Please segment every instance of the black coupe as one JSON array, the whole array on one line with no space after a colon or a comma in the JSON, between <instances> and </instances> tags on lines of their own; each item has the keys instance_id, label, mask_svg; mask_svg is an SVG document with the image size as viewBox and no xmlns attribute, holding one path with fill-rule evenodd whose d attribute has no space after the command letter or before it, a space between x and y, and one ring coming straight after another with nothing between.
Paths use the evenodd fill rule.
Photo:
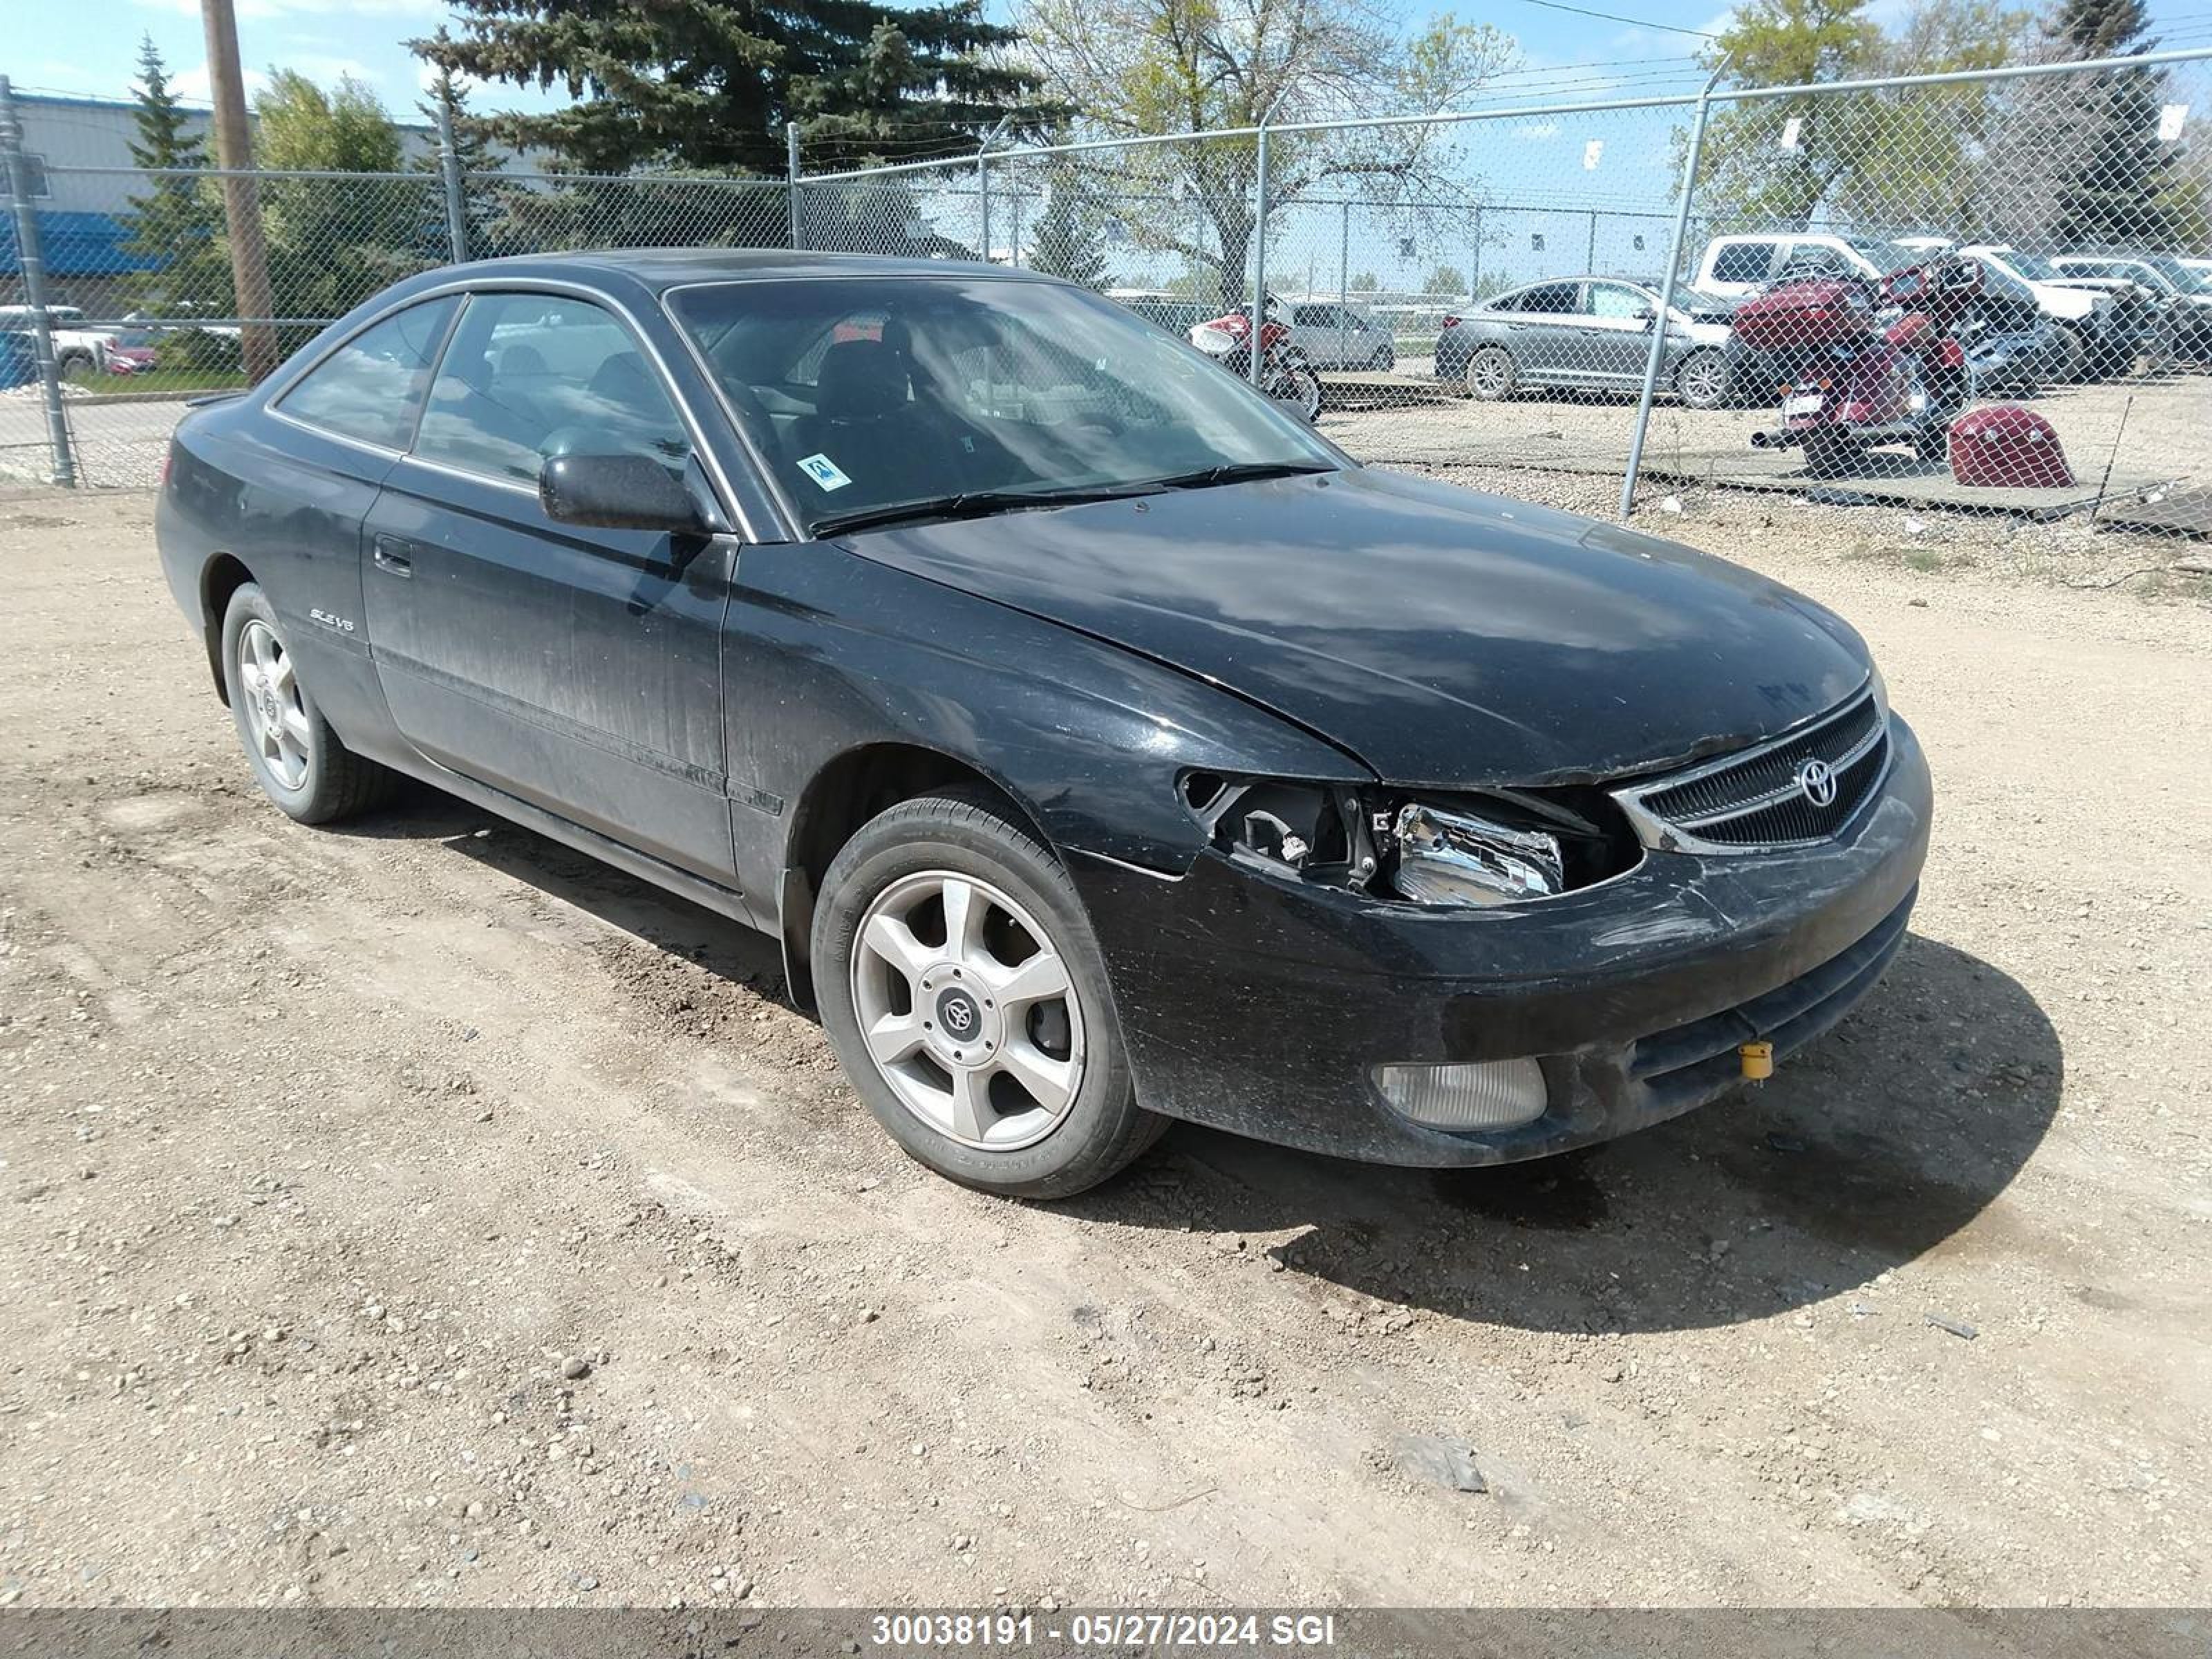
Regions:
<instances>
[{"instance_id":1,"label":"black coupe","mask_svg":"<svg viewBox=\"0 0 2212 1659\"><path fill-rule=\"evenodd\" d=\"M908 1152L951 1177L1004 1194L1066 1195L1122 1167L1176 1117L1364 1159L1464 1166L1540 1155L1619 1134L1710 1100L1827 1029L1872 985L1902 941L1929 834L1929 774L1854 631L1816 604L1727 563L1623 528L1359 465L1187 346L1072 284L988 267L794 253L685 250L514 259L441 270L398 284L334 325L255 392L195 409L177 429L158 506L161 553L263 789L302 823L362 811L406 773L773 934L868 1108Z\"/></svg>"}]
</instances>

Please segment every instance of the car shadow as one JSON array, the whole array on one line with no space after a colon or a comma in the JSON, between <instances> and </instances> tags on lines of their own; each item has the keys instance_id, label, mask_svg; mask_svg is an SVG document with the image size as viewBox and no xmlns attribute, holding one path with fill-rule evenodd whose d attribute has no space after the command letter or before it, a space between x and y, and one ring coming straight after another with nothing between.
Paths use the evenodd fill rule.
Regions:
<instances>
[{"instance_id":1,"label":"car shadow","mask_svg":"<svg viewBox=\"0 0 2212 1659\"><path fill-rule=\"evenodd\" d=\"M1866 1285L1887 1269L1948 1248L2001 1194L2043 1139L2060 1103L2064 1060L2053 1027L2022 986L1977 957L1912 933L1881 985L1844 1024L1780 1067L1774 1079L1651 1130L1565 1158L1470 1170L1429 1171L1363 1165L1267 1146L1184 1124L1175 1128L1152 1164L1067 1206L1099 1222L1240 1236L1291 1234L1266 1248L1282 1270L1381 1301L1538 1331L1691 1330L1771 1317Z\"/></svg>"},{"instance_id":2,"label":"car shadow","mask_svg":"<svg viewBox=\"0 0 2212 1659\"><path fill-rule=\"evenodd\" d=\"M750 927L428 785L407 780L399 796L388 809L327 828L325 831L369 839L443 842L448 849L787 1007L791 1007L778 942Z\"/></svg>"},{"instance_id":3,"label":"car shadow","mask_svg":"<svg viewBox=\"0 0 2212 1659\"><path fill-rule=\"evenodd\" d=\"M1948 1249L1990 1207L2043 1139L2061 1102L2064 1055L2049 1018L2018 981L1972 955L1911 933L1881 983L1840 1027L1783 1065L1771 1081L1622 1140L1565 1157L1486 1169L1442 1171L1366 1166L1179 1123L1155 1154L1122 1177L1056 1206L1062 1214L1108 1225L1208 1233L1232 1250L1253 1236L1291 1235L1261 1249L1284 1271L1379 1301L1534 1330L1578 1332L1703 1329L1773 1316L1864 1285L1888 1268ZM765 936L428 787L411 787L391 809L333 830L367 838L437 842L526 885L788 1007L777 945Z\"/></svg>"}]
</instances>

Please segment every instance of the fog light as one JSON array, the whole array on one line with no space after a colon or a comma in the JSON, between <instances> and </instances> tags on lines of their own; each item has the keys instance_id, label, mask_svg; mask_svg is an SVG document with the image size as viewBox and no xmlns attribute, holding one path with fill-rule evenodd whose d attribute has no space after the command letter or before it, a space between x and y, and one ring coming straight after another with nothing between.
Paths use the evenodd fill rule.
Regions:
<instances>
[{"instance_id":1,"label":"fog light","mask_svg":"<svg viewBox=\"0 0 2212 1659\"><path fill-rule=\"evenodd\" d=\"M1527 1124L1542 1115L1547 1104L1547 1086L1537 1059L1517 1059L1436 1065L1387 1065L1376 1068L1377 1086L1396 1111L1425 1127L1449 1131L1501 1130Z\"/></svg>"}]
</instances>

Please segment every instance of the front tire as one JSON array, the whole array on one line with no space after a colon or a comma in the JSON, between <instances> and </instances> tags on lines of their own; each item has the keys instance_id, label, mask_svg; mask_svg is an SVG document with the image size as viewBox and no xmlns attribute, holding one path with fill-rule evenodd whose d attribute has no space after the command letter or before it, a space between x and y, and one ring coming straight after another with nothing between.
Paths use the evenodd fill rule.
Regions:
<instances>
[{"instance_id":1,"label":"front tire","mask_svg":"<svg viewBox=\"0 0 2212 1659\"><path fill-rule=\"evenodd\" d=\"M1322 407L1323 390L1316 371L1301 363L1280 371L1267 389L1270 398L1287 404L1309 425L1316 424Z\"/></svg>"},{"instance_id":2,"label":"front tire","mask_svg":"<svg viewBox=\"0 0 2212 1659\"><path fill-rule=\"evenodd\" d=\"M1139 1107L1099 949L1074 885L1051 851L985 791L952 790L897 804L861 828L832 860L817 911L811 950L823 1022L833 1048L869 1112L908 1155L955 1182L1004 1196L1054 1200L1080 1192L1116 1174L1155 1141L1168 1121Z\"/></svg>"},{"instance_id":3,"label":"front tire","mask_svg":"<svg viewBox=\"0 0 2212 1659\"><path fill-rule=\"evenodd\" d=\"M294 820L310 824L336 821L362 811L387 798L396 777L384 768L352 753L323 717L301 677L273 607L258 584L246 583L234 592L226 611L222 635L222 663L229 705L254 778L272 802Z\"/></svg>"}]
</instances>

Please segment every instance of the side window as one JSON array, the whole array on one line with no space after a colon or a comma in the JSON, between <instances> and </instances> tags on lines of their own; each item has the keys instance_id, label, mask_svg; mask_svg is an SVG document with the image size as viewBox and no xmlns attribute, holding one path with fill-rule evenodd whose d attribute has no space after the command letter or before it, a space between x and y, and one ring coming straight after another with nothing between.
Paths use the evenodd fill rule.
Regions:
<instances>
[{"instance_id":1,"label":"side window","mask_svg":"<svg viewBox=\"0 0 2212 1659\"><path fill-rule=\"evenodd\" d=\"M1770 272L1772 257L1772 245L1762 242L1741 242L1726 245L1717 252L1711 274L1714 280L1731 283L1756 283L1764 282Z\"/></svg>"},{"instance_id":2,"label":"side window","mask_svg":"<svg viewBox=\"0 0 2212 1659\"><path fill-rule=\"evenodd\" d=\"M424 392L434 355L459 301L451 295L415 305L359 333L311 370L276 405L287 416L346 437L392 449L404 448Z\"/></svg>"},{"instance_id":3,"label":"side window","mask_svg":"<svg viewBox=\"0 0 2212 1659\"><path fill-rule=\"evenodd\" d=\"M1600 318L1620 319L1634 319L1654 309L1653 302L1644 295L1623 284L1609 283L1589 283L1588 305L1590 313Z\"/></svg>"},{"instance_id":4,"label":"side window","mask_svg":"<svg viewBox=\"0 0 2212 1659\"><path fill-rule=\"evenodd\" d=\"M1517 308L1522 312L1551 314L1567 314L1577 312L1580 285L1573 282L1547 284L1525 291Z\"/></svg>"},{"instance_id":5,"label":"side window","mask_svg":"<svg viewBox=\"0 0 2212 1659\"><path fill-rule=\"evenodd\" d=\"M413 448L416 456L472 472L534 486L544 459L567 453L642 453L678 465L690 447L673 404L631 335L612 314L592 302L542 293L490 293L471 297L430 392Z\"/></svg>"},{"instance_id":6,"label":"side window","mask_svg":"<svg viewBox=\"0 0 2212 1659\"><path fill-rule=\"evenodd\" d=\"M1300 326L1333 328L1338 325L1339 320L1335 308L1329 305L1308 303L1293 307L1293 323Z\"/></svg>"}]
</instances>

